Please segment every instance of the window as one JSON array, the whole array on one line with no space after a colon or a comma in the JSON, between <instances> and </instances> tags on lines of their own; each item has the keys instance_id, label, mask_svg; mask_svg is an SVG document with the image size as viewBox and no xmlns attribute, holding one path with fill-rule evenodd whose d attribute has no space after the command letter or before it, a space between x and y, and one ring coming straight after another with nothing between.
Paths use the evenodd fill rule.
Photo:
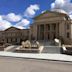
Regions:
<instances>
[{"instance_id":1,"label":"window","mask_svg":"<svg viewBox=\"0 0 72 72\"><path fill-rule=\"evenodd\" d=\"M48 32L48 41L50 38L50 34Z\"/></svg>"},{"instance_id":2,"label":"window","mask_svg":"<svg viewBox=\"0 0 72 72\"><path fill-rule=\"evenodd\" d=\"M43 32L44 30L44 25L40 25L40 31Z\"/></svg>"},{"instance_id":3,"label":"window","mask_svg":"<svg viewBox=\"0 0 72 72\"><path fill-rule=\"evenodd\" d=\"M71 33L67 32L67 38L70 38L70 34Z\"/></svg>"},{"instance_id":4,"label":"window","mask_svg":"<svg viewBox=\"0 0 72 72\"><path fill-rule=\"evenodd\" d=\"M11 40L14 42L17 40L14 38Z\"/></svg>"},{"instance_id":5,"label":"window","mask_svg":"<svg viewBox=\"0 0 72 72\"><path fill-rule=\"evenodd\" d=\"M7 36L11 36L11 33L8 33Z\"/></svg>"},{"instance_id":6,"label":"window","mask_svg":"<svg viewBox=\"0 0 72 72\"><path fill-rule=\"evenodd\" d=\"M57 38L56 37L56 34L54 32L53 34L53 39Z\"/></svg>"},{"instance_id":7,"label":"window","mask_svg":"<svg viewBox=\"0 0 72 72\"><path fill-rule=\"evenodd\" d=\"M40 39L43 40L44 38L44 25L40 25Z\"/></svg>"},{"instance_id":8,"label":"window","mask_svg":"<svg viewBox=\"0 0 72 72\"><path fill-rule=\"evenodd\" d=\"M15 36L15 33L11 33L11 36ZM16 35L17 35L17 34L16 33Z\"/></svg>"},{"instance_id":9,"label":"window","mask_svg":"<svg viewBox=\"0 0 72 72\"><path fill-rule=\"evenodd\" d=\"M67 31L70 27L69 24L66 25Z\"/></svg>"},{"instance_id":10,"label":"window","mask_svg":"<svg viewBox=\"0 0 72 72\"><path fill-rule=\"evenodd\" d=\"M41 35L41 40L44 40L44 32L42 32Z\"/></svg>"},{"instance_id":11,"label":"window","mask_svg":"<svg viewBox=\"0 0 72 72\"><path fill-rule=\"evenodd\" d=\"M65 16L65 19L67 20L71 19L67 16Z\"/></svg>"},{"instance_id":12,"label":"window","mask_svg":"<svg viewBox=\"0 0 72 72\"><path fill-rule=\"evenodd\" d=\"M46 27L47 30L50 30L50 24L47 24Z\"/></svg>"},{"instance_id":13,"label":"window","mask_svg":"<svg viewBox=\"0 0 72 72\"><path fill-rule=\"evenodd\" d=\"M56 24L52 24L52 29L55 30L56 28Z\"/></svg>"},{"instance_id":14,"label":"window","mask_svg":"<svg viewBox=\"0 0 72 72\"><path fill-rule=\"evenodd\" d=\"M8 42L11 42L11 40L12 39L8 38Z\"/></svg>"}]
</instances>

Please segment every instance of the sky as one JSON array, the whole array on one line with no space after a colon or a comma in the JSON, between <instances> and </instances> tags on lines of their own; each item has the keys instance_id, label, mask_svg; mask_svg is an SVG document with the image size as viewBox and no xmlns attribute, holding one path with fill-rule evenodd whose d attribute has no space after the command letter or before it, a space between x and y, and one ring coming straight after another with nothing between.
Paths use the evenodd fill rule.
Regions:
<instances>
[{"instance_id":1,"label":"sky","mask_svg":"<svg viewBox=\"0 0 72 72\"><path fill-rule=\"evenodd\" d=\"M29 27L31 23L32 25L33 19L36 15L37 16L42 13L46 11L47 10L54 10L59 9L64 10L72 19L72 0L0 0L0 30L4 30L12 26L22 29L30 28Z\"/></svg>"}]
</instances>

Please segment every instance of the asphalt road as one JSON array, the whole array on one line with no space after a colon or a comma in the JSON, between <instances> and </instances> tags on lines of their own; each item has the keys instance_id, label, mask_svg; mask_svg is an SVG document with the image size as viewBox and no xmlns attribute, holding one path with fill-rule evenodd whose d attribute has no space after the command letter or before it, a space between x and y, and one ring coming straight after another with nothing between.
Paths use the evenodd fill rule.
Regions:
<instances>
[{"instance_id":1,"label":"asphalt road","mask_svg":"<svg viewBox=\"0 0 72 72\"><path fill-rule=\"evenodd\" d=\"M19 58L5 57L0 57L0 72L72 72L72 63L68 62L62 62L54 61L42 60L28 59Z\"/></svg>"}]
</instances>

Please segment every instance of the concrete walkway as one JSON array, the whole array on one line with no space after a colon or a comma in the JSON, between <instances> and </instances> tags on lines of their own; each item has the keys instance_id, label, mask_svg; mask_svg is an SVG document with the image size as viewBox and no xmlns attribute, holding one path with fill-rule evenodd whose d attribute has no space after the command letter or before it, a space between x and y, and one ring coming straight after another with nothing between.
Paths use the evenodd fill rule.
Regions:
<instances>
[{"instance_id":1,"label":"concrete walkway","mask_svg":"<svg viewBox=\"0 0 72 72\"><path fill-rule=\"evenodd\" d=\"M53 42L49 41L50 42L46 41L48 42L40 42L40 44L44 45L44 49L43 49L42 53L47 53L56 54L54 53L60 54L60 47L55 45L54 44Z\"/></svg>"},{"instance_id":2,"label":"concrete walkway","mask_svg":"<svg viewBox=\"0 0 72 72\"><path fill-rule=\"evenodd\" d=\"M0 56L7 56L14 57L27 58L40 59L52 60L61 61L68 61L72 62L72 56L68 55L60 54L60 48L58 47L50 47L49 48L50 44L51 43L45 42L41 44L44 45L45 48L44 49L42 53L17 53L9 52L10 50L8 52L4 51L0 51ZM20 46L15 46L14 48L14 46L10 49L14 49L19 47ZM7 48L8 49L11 47ZM51 46L52 46L52 45L51 44Z\"/></svg>"},{"instance_id":3,"label":"concrete walkway","mask_svg":"<svg viewBox=\"0 0 72 72\"><path fill-rule=\"evenodd\" d=\"M5 56L9 57L8 56L12 57L16 57L20 58L18 57L23 58L28 58L35 59L39 59L52 60L60 61L64 61L68 62L66 61L72 62L72 56L69 55L57 54L44 53L37 54L29 53L16 53L8 52L0 51L0 56Z\"/></svg>"},{"instance_id":4,"label":"concrete walkway","mask_svg":"<svg viewBox=\"0 0 72 72\"><path fill-rule=\"evenodd\" d=\"M56 54L54 53L60 54L60 47L56 46L44 46L44 48L42 52L43 53L49 53Z\"/></svg>"}]
</instances>

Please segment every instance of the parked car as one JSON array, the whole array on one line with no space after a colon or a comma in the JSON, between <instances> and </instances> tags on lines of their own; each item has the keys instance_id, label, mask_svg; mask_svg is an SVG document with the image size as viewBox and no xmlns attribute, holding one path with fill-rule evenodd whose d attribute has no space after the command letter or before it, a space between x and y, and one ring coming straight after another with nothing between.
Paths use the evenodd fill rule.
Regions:
<instances>
[{"instance_id":1,"label":"parked car","mask_svg":"<svg viewBox=\"0 0 72 72\"><path fill-rule=\"evenodd\" d=\"M64 54L68 54L72 55L72 46L70 45L63 45L60 49L60 53Z\"/></svg>"}]
</instances>

